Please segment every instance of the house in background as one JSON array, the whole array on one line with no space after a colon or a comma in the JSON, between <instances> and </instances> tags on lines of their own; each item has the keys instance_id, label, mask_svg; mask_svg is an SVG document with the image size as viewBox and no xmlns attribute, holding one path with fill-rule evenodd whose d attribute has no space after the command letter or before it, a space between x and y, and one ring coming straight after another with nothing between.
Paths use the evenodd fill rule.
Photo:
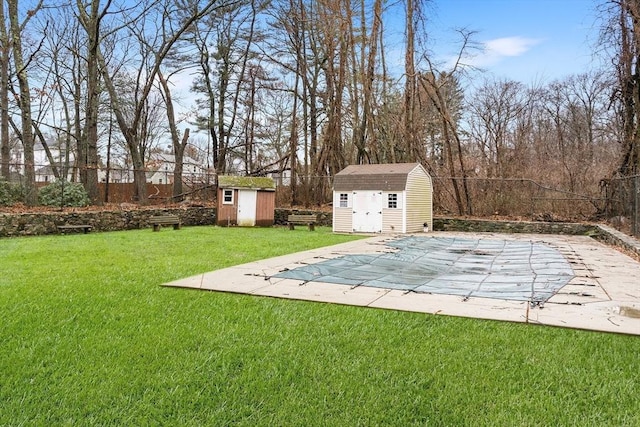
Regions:
<instances>
[{"instance_id":1,"label":"house in background","mask_svg":"<svg viewBox=\"0 0 640 427\"><path fill-rule=\"evenodd\" d=\"M159 153L153 153L146 164L147 170L147 182L153 184L172 184L174 179L175 157L173 154ZM183 168L182 177L184 182L203 182L206 180L207 170L197 161L187 156L183 156Z\"/></svg>"},{"instance_id":2,"label":"house in background","mask_svg":"<svg viewBox=\"0 0 640 427\"><path fill-rule=\"evenodd\" d=\"M291 169L285 169L279 172L270 172L266 174L267 177L272 178L277 186L291 186Z\"/></svg>"},{"instance_id":3,"label":"house in background","mask_svg":"<svg viewBox=\"0 0 640 427\"><path fill-rule=\"evenodd\" d=\"M275 209L275 184L272 178L263 177L218 176L217 213L217 225L222 226L236 225L241 226L270 226L274 225Z\"/></svg>"},{"instance_id":4,"label":"house in background","mask_svg":"<svg viewBox=\"0 0 640 427\"><path fill-rule=\"evenodd\" d=\"M53 166L49 161L45 148L40 141L34 144L34 153L35 181L47 183L57 181L53 172L54 166L61 175L64 169L67 171L66 180L70 182L79 180L79 174L75 164L75 152L72 150L62 149L55 144L48 144L49 151L54 161ZM21 148L18 154L23 162L23 152ZM20 170L25 170L22 166Z\"/></svg>"},{"instance_id":5,"label":"house in background","mask_svg":"<svg viewBox=\"0 0 640 427\"><path fill-rule=\"evenodd\" d=\"M57 181L51 165L47 165L35 169L35 177L36 182L42 182L47 183ZM74 177L75 168L71 167L67 167L67 175L66 180L69 182L76 181L78 177L78 174ZM54 165L57 169L59 174L63 174L64 165L58 163Z\"/></svg>"},{"instance_id":6,"label":"house in background","mask_svg":"<svg viewBox=\"0 0 640 427\"><path fill-rule=\"evenodd\" d=\"M432 179L422 165L415 163L350 165L335 175L333 185L333 232L378 233L410 233L433 229L433 190Z\"/></svg>"},{"instance_id":7,"label":"house in background","mask_svg":"<svg viewBox=\"0 0 640 427\"><path fill-rule=\"evenodd\" d=\"M99 181L103 183L107 181L107 175L109 180L109 183L114 184L132 183L134 181L133 172L131 169L118 166L111 166L108 170L105 168L100 168L98 171Z\"/></svg>"}]
</instances>

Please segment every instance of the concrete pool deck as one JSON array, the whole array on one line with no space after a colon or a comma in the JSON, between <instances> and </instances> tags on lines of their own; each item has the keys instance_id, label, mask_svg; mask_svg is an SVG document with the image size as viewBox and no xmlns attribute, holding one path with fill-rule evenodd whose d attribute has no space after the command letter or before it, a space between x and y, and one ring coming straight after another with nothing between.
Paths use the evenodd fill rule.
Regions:
<instances>
[{"instance_id":1,"label":"concrete pool deck","mask_svg":"<svg viewBox=\"0 0 640 427\"><path fill-rule=\"evenodd\" d=\"M563 287L542 305L533 305L528 302L495 298L465 297L454 295L409 292L401 290L337 284L272 277L281 271L316 263L350 254L379 254L391 250L385 243L401 235L382 235L336 245L253 262L197 275L164 284L168 286L340 304L426 313L507 321L609 332L640 335L640 262L611 247L585 236L444 232L433 232L415 235L427 237L452 237L535 242L550 246L560 252L572 268L575 276ZM305 238L300 234L295 234L299 238Z\"/></svg>"}]
</instances>

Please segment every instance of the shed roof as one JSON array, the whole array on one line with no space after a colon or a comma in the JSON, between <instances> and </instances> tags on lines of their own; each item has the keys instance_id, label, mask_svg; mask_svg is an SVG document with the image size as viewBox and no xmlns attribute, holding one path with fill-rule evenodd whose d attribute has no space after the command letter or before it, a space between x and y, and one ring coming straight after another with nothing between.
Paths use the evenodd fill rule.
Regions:
<instances>
[{"instance_id":1,"label":"shed roof","mask_svg":"<svg viewBox=\"0 0 640 427\"><path fill-rule=\"evenodd\" d=\"M272 178L264 177L229 176L222 176L218 176L218 186L221 188L244 188L261 190L274 191L275 189L275 183Z\"/></svg>"},{"instance_id":2,"label":"shed roof","mask_svg":"<svg viewBox=\"0 0 640 427\"><path fill-rule=\"evenodd\" d=\"M333 185L335 191L368 190L393 191L401 191L406 188L407 178L408 174L415 169L419 168L426 172L418 163L398 163L394 164L380 164L350 165L335 175Z\"/></svg>"}]
</instances>

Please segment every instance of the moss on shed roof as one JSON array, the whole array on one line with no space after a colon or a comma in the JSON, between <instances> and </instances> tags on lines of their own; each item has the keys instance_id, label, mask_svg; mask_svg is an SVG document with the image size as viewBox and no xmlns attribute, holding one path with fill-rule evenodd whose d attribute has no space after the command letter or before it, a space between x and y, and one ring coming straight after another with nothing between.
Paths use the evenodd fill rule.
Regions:
<instances>
[{"instance_id":1,"label":"moss on shed roof","mask_svg":"<svg viewBox=\"0 0 640 427\"><path fill-rule=\"evenodd\" d=\"M272 178L264 177L229 176L218 176L218 186L222 188L240 188L263 189L275 189L275 183Z\"/></svg>"}]
</instances>

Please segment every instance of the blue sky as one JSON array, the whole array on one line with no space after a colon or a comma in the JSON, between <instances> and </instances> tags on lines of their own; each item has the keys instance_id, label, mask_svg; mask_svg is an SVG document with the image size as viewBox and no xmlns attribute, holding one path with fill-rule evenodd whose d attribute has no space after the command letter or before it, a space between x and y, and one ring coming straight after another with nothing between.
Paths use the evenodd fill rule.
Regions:
<instances>
[{"instance_id":1,"label":"blue sky","mask_svg":"<svg viewBox=\"0 0 640 427\"><path fill-rule=\"evenodd\" d=\"M477 32L473 38L485 50L476 53L471 62L497 77L517 80L526 84L546 82L572 74L584 72L596 64L592 51L598 36L598 28L596 8L603 0L432 0L427 13L431 30L431 47L439 59L445 61L456 52L454 29L463 27Z\"/></svg>"}]
</instances>

